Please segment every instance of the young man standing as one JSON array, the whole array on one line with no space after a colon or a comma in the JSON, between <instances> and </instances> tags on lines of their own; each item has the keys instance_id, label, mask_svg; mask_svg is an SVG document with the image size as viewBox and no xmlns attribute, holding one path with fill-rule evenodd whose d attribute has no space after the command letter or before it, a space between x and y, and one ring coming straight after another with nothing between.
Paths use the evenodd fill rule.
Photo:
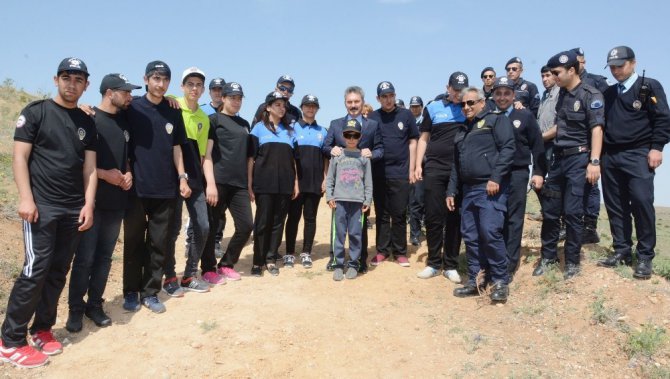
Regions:
<instances>
[{"instance_id":1,"label":"young man standing","mask_svg":"<svg viewBox=\"0 0 670 379\"><path fill-rule=\"evenodd\" d=\"M226 83L224 79L219 77L211 80L209 84L209 93L211 101L200 105L200 107L205 114L209 116L216 113L218 109L222 103L222 93L223 87Z\"/></svg>"},{"instance_id":2,"label":"young man standing","mask_svg":"<svg viewBox=\"0 0 670 379\"><path fill-rule=\"evenodd\" d=\"M97 135L94 121L78 108L78 100L89 85L87 66L79 58L66 58L59 64L54 81L58 91L53 99L36 101L24 108L16 123L13 168L19 195L18 215L23 219L25 261L22 270L11 291L1 332L0 359L19 367L38 367L48 362L48 356L62 352L62 344L54 338L51 328L56 322L58 299L64 286L71 261L83 232L93 225L95 195L97 182L96 171L96 152ZM29 330L31 334L31 342L38 350L28 345L26 339ZM28 323L32 318L34 323L28 330Z\"/></svg>"},{"instance_id":3,"label":"young man standing","mask_svg":"<svg viewBox=\"0 0 670 379\"><path fill-rule=\"evenodd\" d=\"M410 241L412 245L417 247L421 246L420 238L422 233L422 228L424 224L424 190L423 181L416 180L413 184L410 185L409 207ZM417 95L410 98L409 109L413 116L414 116L416 125L421 125L423 118L423 99ZM423 162L416 161L414 166L423 164Z\"/></svg>"}]
</instances>

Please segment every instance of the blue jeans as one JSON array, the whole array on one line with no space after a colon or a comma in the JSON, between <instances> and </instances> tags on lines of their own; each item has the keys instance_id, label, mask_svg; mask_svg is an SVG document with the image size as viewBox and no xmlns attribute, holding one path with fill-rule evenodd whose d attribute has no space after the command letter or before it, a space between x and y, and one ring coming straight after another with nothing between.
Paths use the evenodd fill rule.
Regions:
<instances>
[{"instance_id":1,"label":"blue jeans","mask_svg":"<svg viewBox=\"0 0 670 379\"><path fill-rule=\"evenodd\" d=\"M69 307L70 311L84 312L86 308L102 307L102 300L111 266L113 252L119 235L121 224L124 214L124 210L104 210L96 209L94 213L94 225L82 234L81 240L74 258L69 286ZM88 293L87 303L83 298Z\"/></svg>"}]
</instances>

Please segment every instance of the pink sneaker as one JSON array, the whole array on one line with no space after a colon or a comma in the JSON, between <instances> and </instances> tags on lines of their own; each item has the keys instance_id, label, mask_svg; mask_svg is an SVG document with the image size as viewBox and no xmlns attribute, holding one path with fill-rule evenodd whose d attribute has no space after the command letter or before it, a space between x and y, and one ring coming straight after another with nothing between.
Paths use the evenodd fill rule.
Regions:
<instances>
[{"instance_id":1,"label":"pink sneaker","mask_svg":"<svg viewBox=\"0 0 670 379\"><path fill-rule=\"evenodd\" d=\"M213 286L217 285L221 285L226 283L226 278L220 275L215 272L206 272L206 273L202 275L202 279L209 284Z\"/></svg>"},{"instance_id":2,"label":"pink sneaker","mask_svg":"<svg viewBox=\"0 0 670 379\"><path fill-rule=\"evenodd\" d=\"M383 262L388 258L383 254L378 252L372 259L370 263L371 265L376 266L380 265Z\"/></svg>"},{"instance_id":3,"label":"pink sneaker","mask_svg":"<svg viewBox=\"0 0 670 379\"><path fill-rule=\"evenodd\" d=\"M43 354L51 356L61 353L63 347L61 343L54 337L52 332L49 328L49 330L45 330L39 331L31 335L32 343L35 347L41 350Z\"/></svg>"},{"instance_id":4,"label":"pink sneaker","mask_svg":"<svg viewBox=\"0 0 670 379\"><path fill-rule=\"evenodd\" d=\"M217 273L222 276L228 280L233 281L237 281L241 279L241 275L236 271L232 268L223 266L217 269Z\"/></svg>"},{"instance_id":5,"label":"pink sneaker","mask_svg":"<svg viewBox=\"0 0 670 379\"><path fill-rule=\"evenodd\" d=\"M397 262L401 267L410 267L410 264L408 258L405 256L399 256L395 258Z\"/></svg>"}]
</instances>

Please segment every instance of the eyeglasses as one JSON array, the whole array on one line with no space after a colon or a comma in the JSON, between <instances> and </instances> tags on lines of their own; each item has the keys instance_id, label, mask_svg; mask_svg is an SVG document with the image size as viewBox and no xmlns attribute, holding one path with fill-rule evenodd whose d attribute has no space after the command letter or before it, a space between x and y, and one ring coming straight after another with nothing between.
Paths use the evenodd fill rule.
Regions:
<instances>
[{"instance_id":1,"label":"eyeglasses","mask_svg":"<svg viewBox=\"0 0 670 379\"><path fill-rule=\"evenodd\" d=\"M346 139L358 139L360 138L360 134L356 133L343 133L343 137Z\"/></svg>"},{"instance_id":2,"label":"eyeglasses","mask_svg":"<svg viewBox=\"0 0 670 379\"><path fill-rule=\"evenodd\" d=\"M483 99L480 99L476 100L471 100L465 101L460 103L461 107L464 108L465 108L467 104L467 106L472 107L476 104L482 100Z\"/></svg>"},{"instance_id":3,"label":"eyeglasses","mask_svg":"<svg viewBox=\"0 0 670 379\"><path fill-rule=\"evenodd\" d=\"M515 72L519 70L519 67L513 66L515 67L508 67L507 66L506 71L510 72L508 71L512 71Z\"/></svg>"},{"instance_id":4,"label":"eyeglasses","mask_svg":"<svg viewBox=\"0 0 670 379\"><path fill-rule=\"evenodd\" d=\"M496 76L494 75L483 75L483 78L493 78Z\"/></svg>"},{"instance_id":5,"label":"eyeglasses","mask_svg":"<svg viewBox=\"0 0 670 379\"><path fill-rule=\"evenodd\" d=\"M289 93L293 93L294 89L293 88L281 85L277 87L279 90L280 91L284 92L284 91Z\"/></svg>"}]
</instances>

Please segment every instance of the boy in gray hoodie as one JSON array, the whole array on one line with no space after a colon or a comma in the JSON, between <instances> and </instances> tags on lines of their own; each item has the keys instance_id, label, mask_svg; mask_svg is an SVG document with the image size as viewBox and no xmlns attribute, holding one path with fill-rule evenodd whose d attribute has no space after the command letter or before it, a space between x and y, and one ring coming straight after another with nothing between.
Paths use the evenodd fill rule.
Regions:
<instances>
[{"instance_id":1,"label":"boy in gray hoodie","mask_svg":"<svg viewBox=\"0 0 670 379\"><path fill-rule=\"evenodd\" d=\"M348 233L349 239L349 254L350 258L346 275L347 280L356 278L358 270L358 260L361 253L361 243L364 212L368 210L372 200L372 187L371 164L369 159L362 157L357 147L361 134L361 124L355 119L350 119L347 123L342 133L346 143L346 148L341 155L332 158L329 167L326 182L326 199L331 209L334 209L335 232L333 238L334 253L336 262L333 278L336 282L344 279L344 261L345 255L344 244Z\"/></svg>"}]
</instances>

